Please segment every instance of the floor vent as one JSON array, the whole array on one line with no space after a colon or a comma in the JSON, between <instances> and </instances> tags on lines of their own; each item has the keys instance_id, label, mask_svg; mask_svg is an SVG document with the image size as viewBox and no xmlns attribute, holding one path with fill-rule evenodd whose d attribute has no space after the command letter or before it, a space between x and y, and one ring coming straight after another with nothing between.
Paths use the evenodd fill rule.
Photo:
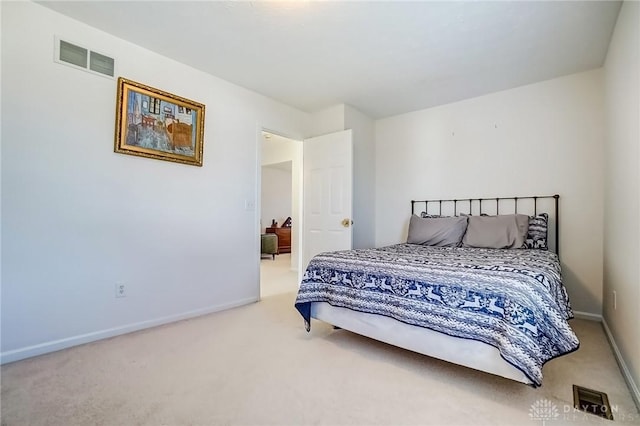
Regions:
<instances>
[{"instance_id":1,"label":"floor vent","mask_svg":"<svg viewBox=\"0 0 640 426\"><path fill-rule=\"evenodd\" d=\"M578 386L573 384L574 406L575 408L613 421L613 417L607 394L603 392Z\"/></svg>"},{"instance_id":2,"label":"floor vent","mask_svg":"<svg viewBox=\"0 0 640 426\"><path fill-rule=\"evenodd\" d=\"M115 60L110 57L91 50L82 46L55 37L55 45L56 53L54 58L56 62L74 67L74 68L79 69L107 77L113 78L115 74Z\"/></svg>"}]
</instances>

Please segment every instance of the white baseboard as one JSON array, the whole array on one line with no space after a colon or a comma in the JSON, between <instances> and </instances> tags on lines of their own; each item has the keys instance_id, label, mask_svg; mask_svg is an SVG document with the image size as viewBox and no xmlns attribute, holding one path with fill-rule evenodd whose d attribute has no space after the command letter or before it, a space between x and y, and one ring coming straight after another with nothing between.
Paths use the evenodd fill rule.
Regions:
<instances>
[{"instance_id":1,"label":"white baseboard","mask_svg":"<svg viewBox=\"0 0 640 426\"><path fill-rule=\"evenodd\" d=\"M617 362L619 366L623 376L630 390L632 396L638 409L640 409L640 391L632 376L630 371L626 364L610 330L605 320L603 318L602 322L605 333L609 341L614 353Z\"/></svg>"},{"instance_id":2,"label":"white baseboard","mask_svg":"<svg viewBox=\"0 0 640 426\"><path fill-rule=\"evenodd\" d=\"M578 319L582 319L587 320L601 322L603 321L603 317L599 314L595 314L587 312L579 311L574 311L574 317Z\"/></svg>"},{"instance_id":3,"label":"white baseboard","mask_svg":"<svg viewBox=\"0 0 640 426\"><path fill-rule=\"evenodd\" d=\"M153 327L182 320L196 317L232 308L259 301L259 298L249 298L226 304L207 307L173 315L126 325L66 338L8 351L0 353L0 365L60 350L79 345Z\"/></svg>"}]
</instances>

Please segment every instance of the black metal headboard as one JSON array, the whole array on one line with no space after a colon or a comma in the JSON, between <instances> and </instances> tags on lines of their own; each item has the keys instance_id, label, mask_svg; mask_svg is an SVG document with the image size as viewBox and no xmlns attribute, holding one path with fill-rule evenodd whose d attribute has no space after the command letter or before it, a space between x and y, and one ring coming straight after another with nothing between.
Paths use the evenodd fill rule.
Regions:
<instances>
[{"instance_id":1,"label":"black metal headboard","mask_svg":"<svg viewBox=\"0 0 640 426\"><path fill-rule=\"evenodd\" d=\"M559 200L560 196L556 194L547 196L507 197L477 198L453 199L431 200L411 200L411 213L415 214L416 205L424 204L424 211L431 214L447 214L455 216L464 213L471 215L491 214L500 214L502 208L502 214L520 213L537 215L540 204L545 203L545 208L549 208L548 204L551 204L552 211L545 210L549 215L549 221L555 224L554 228L555 251L559 256ZM528 208L524 211L521 209L526 205ZM517 211L519 206L522 211Z\"/></svg>"}]
</instances>

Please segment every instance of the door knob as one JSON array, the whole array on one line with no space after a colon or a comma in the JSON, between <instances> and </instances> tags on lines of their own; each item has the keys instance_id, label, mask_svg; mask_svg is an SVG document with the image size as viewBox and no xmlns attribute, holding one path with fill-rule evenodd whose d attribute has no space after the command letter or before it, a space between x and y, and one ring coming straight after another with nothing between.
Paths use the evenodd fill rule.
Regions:
<instances>
[{"instance_id":1,"label":"door knob","mask_svg":"<svg viewBox=\"0 0 640 426\"><path fill-rule=\"evenodd\" d=\"M343 227L349 228L348 227L353 224L353 221L348 218L344 218L341 223Z\"/></svg>"}]
</instances>

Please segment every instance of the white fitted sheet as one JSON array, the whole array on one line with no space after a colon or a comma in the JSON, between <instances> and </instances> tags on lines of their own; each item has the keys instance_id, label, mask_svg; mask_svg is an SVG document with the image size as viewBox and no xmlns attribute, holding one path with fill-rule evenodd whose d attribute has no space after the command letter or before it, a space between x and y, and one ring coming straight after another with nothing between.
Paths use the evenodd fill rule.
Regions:
<instances>
[{"instance_id":1,"label":"white fitted sheet","mask_svg":"<svg viewBox=\"0 0 640 426\"><path fill-rule=\"evenodd\" d=\"M355 333L419 353L450 362L493 374L527 384L532 383L522 372L504 360L495 347L478 341L454 337L424 328L410 325L385 316L360 312L333 306L326 302L314 302L311 306L311 317Z\"/></svg>"}]
</instances>

